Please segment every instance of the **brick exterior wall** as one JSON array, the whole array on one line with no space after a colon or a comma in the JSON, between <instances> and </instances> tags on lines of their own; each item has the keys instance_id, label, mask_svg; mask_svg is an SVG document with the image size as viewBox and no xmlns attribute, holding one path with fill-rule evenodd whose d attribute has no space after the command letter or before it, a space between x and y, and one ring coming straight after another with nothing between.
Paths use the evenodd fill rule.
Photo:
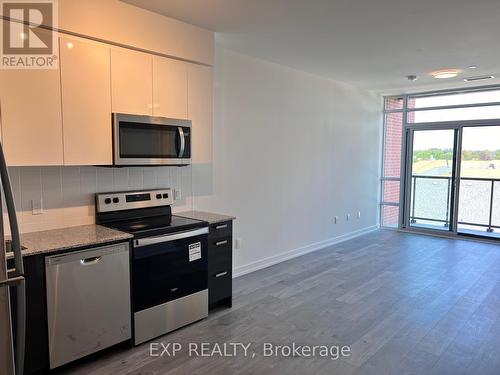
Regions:
<instances>
[{"instance_id":1,"label":"brick exterior wall","mask_svg":"<svg viewBox=\"0 0 500 375\"><path fill-rule=\"evenodd\" d=\"M393 177L400 178L402 137L403 135L403 112L385 113L384 144L383 177ZM383 181L382 190L383 188L383 201L398 203L400 191L400 181ZM393 206L382 206L381 224L384 226L398 226L399 207ZM402 98L387 98L384 106L388 110L403 110L403 102Z\"/></svg>"}]
</instances>

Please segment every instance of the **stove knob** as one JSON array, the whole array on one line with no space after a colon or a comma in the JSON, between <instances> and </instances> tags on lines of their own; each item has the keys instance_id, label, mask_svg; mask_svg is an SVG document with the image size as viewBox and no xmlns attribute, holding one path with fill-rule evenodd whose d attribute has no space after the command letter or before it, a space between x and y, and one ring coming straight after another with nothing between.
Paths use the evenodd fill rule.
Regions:
<instances>
[{"instance_id":1,"label":"stove knob","mask_svg":"<svg viewBox=\"0 0 500 375\"><path fill-rule=\"evenodd\" d=\"M111 202L111 198L106 198L104 201L105 204L110 204Z\"/></svg>"},{"instance_id":2,"label":"stove knob","mask_svg":"<svg viewBox=\"0 0 500 375\"><path fill-rule=\"evenodd\" d=\"M118 197L114 197L113 199L113 203L119 203L119 198Z\"/></svg>"},{"instance_id":3,"label":"stove knob","mask_svg":"<svg viewBox=\"0 0 500 375\"><path fill-rule=\"evenodd\" d=\"M168 194L166 193L164 193L163 196L163 198L168 198Z\"/></svg>"},{"instance_id":4,"label":"stove knob","mask_svg":"<svg viewBox=\"0 0 500 375\"><path fill-rule=\"evenodd\" d=\"M159 199L163 198L162 197L162 195L160 194L156 194L156 198Z\"/></svg>"}]
</instances>

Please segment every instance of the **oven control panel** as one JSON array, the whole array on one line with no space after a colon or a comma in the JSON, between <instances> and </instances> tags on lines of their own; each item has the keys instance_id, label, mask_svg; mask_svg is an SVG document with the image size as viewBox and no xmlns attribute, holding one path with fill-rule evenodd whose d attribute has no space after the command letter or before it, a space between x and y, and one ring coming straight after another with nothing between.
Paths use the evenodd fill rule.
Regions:
<instances>
[{"instance_id":1,"label":"oven control panel","mask_svg":"<svg viewBox=\"0 0 500 375\"><path fill-rule=\"evenodd\" d=\"M143 191L133 191L110 193L100 193L96 194L96 208L97 212L106 212L142 208L154 207L172 205L173 203L173 196L172 189L168 188Z\"/></svg>"}]
</instances>

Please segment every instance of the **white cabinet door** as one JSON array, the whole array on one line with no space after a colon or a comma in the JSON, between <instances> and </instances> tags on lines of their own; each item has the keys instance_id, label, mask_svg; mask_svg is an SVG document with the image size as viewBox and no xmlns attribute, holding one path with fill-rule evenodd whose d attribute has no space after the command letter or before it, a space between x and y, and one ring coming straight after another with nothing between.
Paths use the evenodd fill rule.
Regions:
<instances>
[{"instance_id":1,"label":"white cabinet door","mask_svg":"<svg viewBox=\"0 0 500 375\"><path fill-rule=\"evenodd\" d=\"M2 138L7 164L11 166L30 166L63 165L63 140L61 110L60 73L58 69L38 69L32 70L14 69L12 70L0 70L0 105L2 128Z\"/></svg>"},{"instance_id":2,"label":"white cabinet door","mask_svg":"<svg viewBox=\"0 0 500 375\"><path fill-rule=\"evenodd\" d=\"M188 117L192 122L192 160L193 164L210 164L212 161L212 97L212 68L190 64L188 68Z\"/></svg>"},{"instance_id":3,"label":"white cabinet door","mask_svg":"<svg viewBox=\"0 0 500 375\"><path fill-rule=\"evenodd\" d=\"M111 75L112 97L112 111L119 113L139 114L146 115L152 115L152 55L123 49L113 48L111 51Z\"/></svg>"},{"instance_id":4,"label":"white cabinet door","mask_svg":"<svg viewBox=\"0 0 500 375\"><path fill-rule=\"evenodd\" d=\"M112 164L112 132L111 109L110 58L110 51L109 47L99 44L76 39L60 38L60 47L62 100L64 144L64 165L101 165Z\"/></svg>"},{"instance_id":5,"label":"white cabinet door","mask_svg":"<svg viewBox=\"0 0 500 375\"><path fill-rule=\"evenodd\" d=\"M183 62L157 56L153 56L153 114L156 116L181 119L187 119L187 64Z\"/></svg>"}]
</instances>

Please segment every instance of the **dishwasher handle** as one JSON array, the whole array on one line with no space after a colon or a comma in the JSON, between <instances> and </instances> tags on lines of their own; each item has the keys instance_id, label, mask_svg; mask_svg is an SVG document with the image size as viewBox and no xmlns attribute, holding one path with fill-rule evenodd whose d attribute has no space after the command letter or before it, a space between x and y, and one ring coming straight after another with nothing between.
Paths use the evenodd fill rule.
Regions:
<instances>
[{"instance_id":1,"label":"dishwasher handle","mask_svg":"<svg viewBox=\"0 0 500 375\"><path fill-rule=\"evenodd\" d=\"M88 266L93 265L98 263L102 260L102 256L93 256L95 257L91 257L83 259L80 260L80 264L83 266Z\"/></svg>"}]
</instances>

